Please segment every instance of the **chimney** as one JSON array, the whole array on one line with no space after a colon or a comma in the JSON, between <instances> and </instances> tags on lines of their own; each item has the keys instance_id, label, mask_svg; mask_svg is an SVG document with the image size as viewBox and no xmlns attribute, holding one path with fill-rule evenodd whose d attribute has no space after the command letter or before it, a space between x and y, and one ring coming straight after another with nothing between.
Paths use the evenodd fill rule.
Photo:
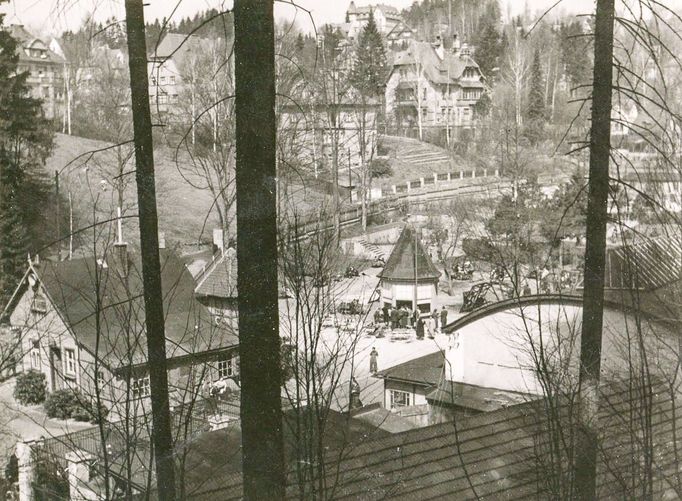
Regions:
<instances>
[{"instance_id":1,"label":"chimney","mask_svg":"<svg viewBox=\"0 0 682 501\"><path fill-rule=\"evenodd\" d=\"M453 39L452 52L456 54L459 52L460 48L460 43L457 33L453 34Z\"/></svg>"},{"instance_id":2,"label":"chimney","mask_svg":"<svg viewBox=\"0 0 682 501\"><path fill-rule=\"evenodd\" d=\"M470 56L470 51L469 47L467 43L463 43L461 46L460 53L460 58L463 59L466 57Z\"/></svg>"},{"instance_id":3,"label":"chimney","mask_svg":"<svg viewBox=\"0 0 682 501\"><path fill-rule=\"evenodd\" d=\"M159 249L165 249L166 247L165 232L159 232L158 235Z\"/></svg>"},{"instance_id":4,"label":"chimney","mask_svg":"<svg viewBox=\"0 0 682 501\"><path fill-rule=\"evenodd\" d=\"M119 275L123 278L127 278L129 270L129 263L127 247L127 243L123 242L118 242L114 244L114 248L115 258L118 270Z\"/></svg>"},{"instance_id":5,"label":"chimney","mask_svg":"<svg viewBox=\"0 0 682 501\"><path fill-rule=\"evenodd\" d=\"M444 56L444 50L441 37L442 36L438 35L437 34L435 43L433 45L438 56L440 60L443 60Z\"/></svg>"},{"instance_id":6,"label":"chimney","mask_svg":"<svg viewBox=\"0 0 682 501\"><path fill-rule=\"evenodd\" d=\"M218 252L222 253L224 250L224 238L222 229L217 228L213 230L213 249L214 253Z\"/></svg>"}]
</instances>

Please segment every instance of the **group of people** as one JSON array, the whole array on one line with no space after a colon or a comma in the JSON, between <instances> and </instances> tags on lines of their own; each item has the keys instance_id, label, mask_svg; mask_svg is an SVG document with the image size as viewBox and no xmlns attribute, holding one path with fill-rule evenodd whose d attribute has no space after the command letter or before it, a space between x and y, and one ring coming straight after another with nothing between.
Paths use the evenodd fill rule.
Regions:
<instances>
[{"instance_id":1,"label":"group of people","mask_svg":"<svg viewBox=\"0 0 682 501\"><path fill-rule=\"evenodd\" d=\"M410 311L405 305L399 308L395 308L391 305L385 304L382 309L376 311L374 319L377 324L382 323L387 326L392 330L399 328L412 328L416 330L417 339L424 339L425 333L430 338L434 338L435 334L440 331L443 326L447 325L448 312L444 305L441 310L434 309L432 313L428 315L423 315L417 310Z\"/></svg>"}]
</instances>

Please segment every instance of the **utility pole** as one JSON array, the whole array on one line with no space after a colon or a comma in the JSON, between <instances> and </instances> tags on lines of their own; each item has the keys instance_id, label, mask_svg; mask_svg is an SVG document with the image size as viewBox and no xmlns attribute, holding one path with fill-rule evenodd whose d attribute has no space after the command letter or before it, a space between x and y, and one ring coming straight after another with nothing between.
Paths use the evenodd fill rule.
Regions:
<instances>
[{"instance_id":1,"label":"utility pole","mask_svg":"<svg viewBox=\"0 0 682 501\"><path fill-rule=\"evenodd\" d=\"M241 423L242 435L243 495L246 500L277 500L285 498L286 479L282 436L281 379L277 270L277 195L274 36L273 0L236 0L234 5L235 55L235 78L237 229L239 348L241 379Z\"/></svg>"},{"instance_id":2,"label":"utility pole","mask_svg":"<svg viewBox=\"0 0 682 501\"><path fill-rule=\"evenodd\" d=\"M348 161L348 169L349 191L349 201L352 202L352 181L351 160L351 153L350 148L347 149Z\"/></svg>"},{"instance_id":3,"label":"utility pole","mask_svg":"<svg viewBox=\"0 0 682 501\"><path fill-rule=\"evenodd\" d=\"M176 501L175 478L175 463L173 453L168 394L168 381L165 346L165 333L158 237L158 221L156 201L152 129L148 87L147 60L143 0L125 0L127 40L129 61L138 202L146 333L147 341L152 413L152 438L156 466L158 499Z\"/></svg>"},{"instance_id":4,"label":"utility pole","mask_svg":"<svg viewBox=\"0 0 682 501\"><path fill-rule=\"evenodd\" d=\"M417 246L417 229L415 225L414 230L414 278L415 282L414 283L414 298L413 296L414 304L414 311L418 311L418 269Z\"/></svg>"},{"instance_id":5,"label":"utility pole","mask_svg":"<svg viewBox=\"0 0 682 501\"><path fill-rule=\"evenodd\" d=\"M59 179L59 171L55 169L55 184L56 206L56 237L55 241L57 244L57 257L58 261L61 261L61 225L60 202Z\"/></svg>"},{"instance_id":6,"label":"utility pole","mask_svg":"<svg viewBox=\"0 0 682 501\"><path fill-rule=\"evenodd\" d=\"M579 429L575 459L575 484L577 488L576 499L584 501L596 499L597 460L599 447L598 432L598 406L603 318L607 213L609 182L610 136L613 65L613 33L615 9L613 0L598 0L596 9L594 47L594 62L590 146L589 186L587 216L582 325L579 382Z\"/></svg>"}]
</instances>

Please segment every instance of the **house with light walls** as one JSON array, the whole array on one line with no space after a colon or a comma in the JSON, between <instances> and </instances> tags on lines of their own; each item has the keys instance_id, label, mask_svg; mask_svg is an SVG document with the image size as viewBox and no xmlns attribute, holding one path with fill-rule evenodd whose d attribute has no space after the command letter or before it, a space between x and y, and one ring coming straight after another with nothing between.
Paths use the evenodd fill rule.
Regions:
<instances>
[{"instance_id":1,"label":"house with light walls","mask_svg":"<svg viewBox=\"0 0 682 501\"><path fill-rule=\"evenodd\" d=\"M400 129L421 127L428 129L444 129L449 127L455 130L474 127L474 107L485 91L484 77L471 55L471 51L466 43L460 43L456 36L447 50L444 43L439 35L434 43L412 40L407 43L405 49L395 53L392 67L387 80L385 90L386 120L390 127Z\"/></svg>"},{"instance_id":2,"label":"house with light walls","mask_svg":"<svg viewBox=\"0 0 682 501\"><path fill-rule=\"evenodd\" d=\"M146 409L149 404L150 385L140 256L123 243L116 243L99 255L61 261L30 259L24 275L2 315L2 321L17 339L18 351L15 355L19 371L38 371L44 374L48 393L71 387L89 398L98 394L108 410L133 405ZM207 392L209 384L220 380L239 378L237 333L229 325L217 324L208 309L196 300L194 279L177 253L165 248L160 250L162 291L165 320L166 350L171 404L178 404Z\"/></svg>"}]
</instances>

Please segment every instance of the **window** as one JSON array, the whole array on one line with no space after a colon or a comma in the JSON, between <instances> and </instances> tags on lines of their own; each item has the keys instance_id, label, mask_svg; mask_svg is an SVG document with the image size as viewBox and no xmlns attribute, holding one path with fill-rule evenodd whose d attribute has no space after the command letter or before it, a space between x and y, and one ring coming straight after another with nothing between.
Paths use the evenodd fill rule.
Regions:
<instances>
[{"instance_id":1,"label":"window","mask_svg":"<svg viewBox=\"0 0 682 501\"><path fill-rule=\"evenodd\" d=\"M396 390L390 390L390 408L394 409L411 405L411 397L410 393L402 391Z\"/></svg>"},{"instance_id":2,"label":"window","mask_svg":"<svg viewBox=\"0 0 682 501\"><path fill-rule=\"evenodd\" d=\"M155 86L156 84L157 86L157 82L156 77L152 76L151 79L151 84Z\"/></svg>"},{"instance_id":3,"label":"window","mask_svg":"<svg viewBox=\"0 0 682 501\"><path fill-rule=\"evenodd\" d=\"M149 375L141 378L135 379L132 382L132 392L133 398L139 399L150 395L150 384Z\"/></svg>"},{"instance_id":4,"label":"window","mask_svg":"<svg viewBox=\"0 0 682 501\"><path fill-rule=\"evenodd\" d=\"M161 84L165 84L166 78L165 76L161 76L160 78L160 82Z\"/></svg>"},{"instance_id":5,"label":"window","mask_svg":"<svg viewBox=\"0 0 682 501\"><path fill-rule=\"evenodd\" d=\"M64 372L66 376L71 376L75 377L76 373L76 354L74 349L63 349L64 368Z\"/></svg>"},{"instance_id":6,"label":"window","mask_svg":"<svg viewBox=\"0 0 682 501\"><path fill-rule=\"evenodd\" d=\"M33 340L31 349L30 354L30 358L31 368L36 369L40 369L41 363L40 344L38 340Z\"/></svg>"},{"instance_id":7,"label":"window","mask_svg":"<svg viewBox=\"0 0 682 501\"><path fill-rule=\"evenodd\" d=\"M158 103L161 104L166 104L168 101L168 96L165 94L160 94L158 97Z\"/></svg>"},{"instance_id":8,"label":"window","mask_svg":"<svg viewBox=\"0 0 682 501\"><path fill-rule=\"evenodd\" d=\"M176 83L175 80L175 76L170 76L169 79L170 84L174 85Z\"/></svg>"},{"instance_id":9,"label":"window","mask_svg":"<svg viewBox=\"0 0 682 501\"><path fill-rule=\"evenodd\" d=\"M424 88L423 91L423 99L427 99L427 88Z\"/></svg>"},{"instance_id":10,"label":"window","mask_svg":"<svg viewBox=\"0 0 682 501\"><path fill-rule=\"evenodd\" d=\"M222 379L222 378L226 378L236 376L239 374L239 360L237 355L231 355L227 358L218 361L218 377Z\"/></svg>"}]
</instances>

